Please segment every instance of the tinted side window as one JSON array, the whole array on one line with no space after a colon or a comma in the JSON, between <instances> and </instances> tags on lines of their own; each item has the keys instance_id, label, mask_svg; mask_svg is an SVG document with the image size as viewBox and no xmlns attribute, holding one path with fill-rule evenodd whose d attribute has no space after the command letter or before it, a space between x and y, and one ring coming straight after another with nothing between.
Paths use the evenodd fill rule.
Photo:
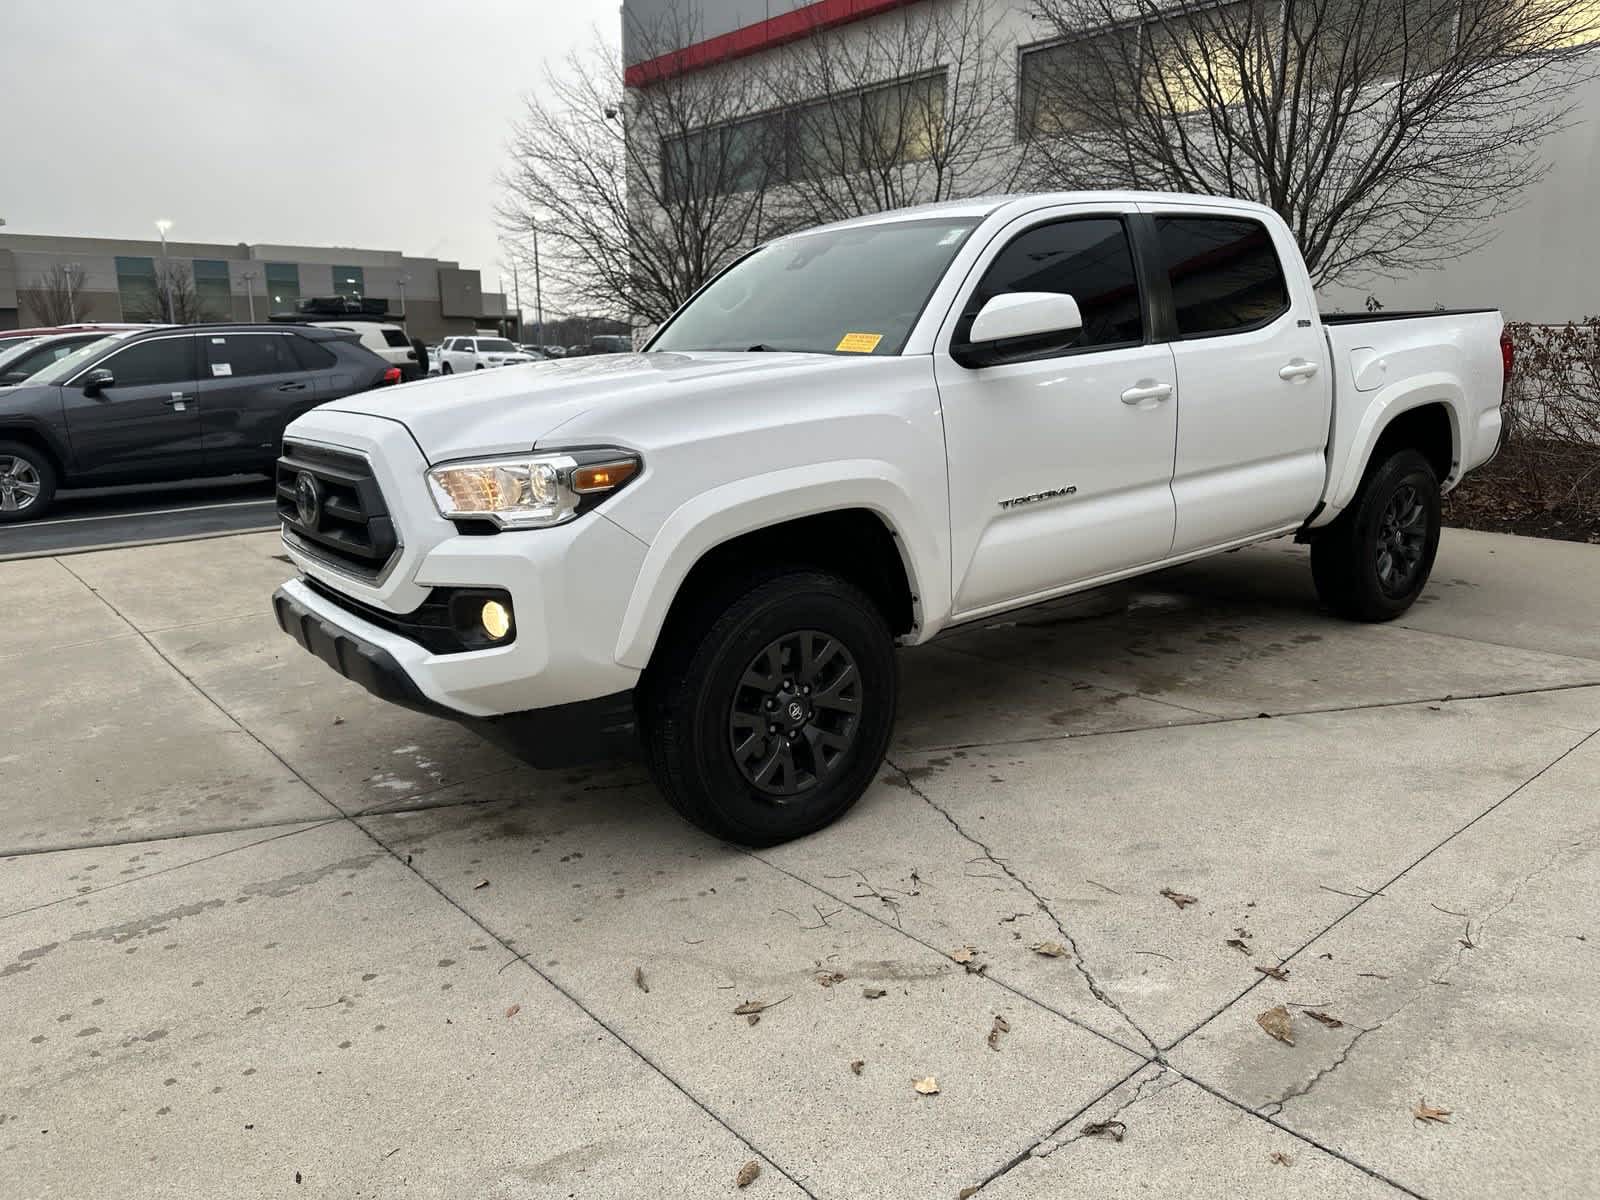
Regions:
<instances>
[{"instance_id":1,"label":"tinted side window","mask_svg":"<svg viewBox=\"0 0 1600 1200\"><path fill-rule=\"evenodd\" d=\"M1288 288L1278 256L1266 227L1254 220L1237 218L1165 216L1155 219L1164 267L1171 282L1180 337L1217 334L1266 324L1289 309Z\"/></svg>"},{"instance_id":2,"label":"tinted side window","mask_svg":"<svg viewBox=\"0 0 1600 1200\"><path fill-rule=\"evenodd\" d=\"M301 368L309 370L323 370L334 366L337 360L335 355L324 346L299 335L293 335L283 340L289 342Z\"/></svg>"},{"instance_id":3,"label":"tinted side window","mask_svg":"<svg viewBox=\"0 0 1600 1200\"><path fill-rule=\"evenodd\" d=\"M242 377L295 372L301 369L287 345L288 338L282 335L229 335L208 337L203 340L207 361L203 377Z\"/></svg>"},{"instance_id":4,"label":"tinted side window","mask_svg":"<svg viewBox=\"0 0 1600 1200\"><path fill-rule=\"evenodd\" d=\"M1016 236L992 262L969 302L955 336L965 342L974 318L988 300L997 295L1019 292L1052 292L1069 294L1077 301L1084 324L1070 350L1143 342L1144 326L1139 287L1127 234L1119 218L1077 218L1036 227Z\"/></svg>"},{"instance_id":5,"label":"tinted side window","mask_svg":"<svg viewBox=\"0 0 1600 1200\"><path fill-rule=\"evenodd\" d=\"M139 343L120 352L101 364L113 372L116 387L146 386L161 384L189 384L195 380L194 341L193 337L171 337Z\"/></svg>"},{"instance_id":6,"label":"tinted side window","mask_svg":"<svg viewBox=\"0 0 1600 1200\"><path fill-rule=\"evenodd\" d=\"M384 328L380 331L383 339L387 346L393 348L409 348L411 344L405 333L401 330Z\"/></svg>"}]
</instances>

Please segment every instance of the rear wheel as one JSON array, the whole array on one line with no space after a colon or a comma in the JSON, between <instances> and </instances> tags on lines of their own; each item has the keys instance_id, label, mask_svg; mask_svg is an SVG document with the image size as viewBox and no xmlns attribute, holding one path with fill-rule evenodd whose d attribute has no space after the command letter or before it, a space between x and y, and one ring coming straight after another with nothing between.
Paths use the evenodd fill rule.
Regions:
<instances>
[{"instance_id":1,"label":"rear wheel","mask_svg":"<svg viewBox=\"0 0 1600 1200\"><path fill-rule=\"evenodd\" d=\"M1426 585L1436 555L1441 526L1440 484L1429 461L1416 450L1405 448L1371 469L1352 505L1312 542L1311 555L1314 580L1320 599L1338 614L1357 621L1383 621L1395 618L1410 608Z\"/></svg>"},{"instance_id":2,"label":"rear wheel","mask_svg":"<svg viewBox=\"0 0 1600 1200\"><path fill-rule=\"evenodd\" d=\"M864 593L845 580L823 572L796 569L724 586L710 593L670 634L676 642L650 672L641 713L652 775L668 800L687 819L716 836L748 845L770 845L804 835L829 824L854 804L871 782L886 752L897 701L897 677L892 635L880 611Z\"/></svg>"},{"instance_id":3,"label":"rear wheel","mask_svg":"<svg viewBox=\"0 0 1600 1200\"><path fill-rule=\"evenodd\" d=\"M49 458L31 445L0 440L0 523L23 521L40 517L52 506L57 485L56 471Z\"/></svg>"},{"instance_id":4,"label":"rear wheel","mask_svg":"<svg viewBox=\"0 0 1600 1200\"><path fill-rule=\"evenodd\" d=\"M440 373L444 375L448 375L453 373L453 369L450 363L443 363L440 368Z\"/></svg>"}]
</instances>

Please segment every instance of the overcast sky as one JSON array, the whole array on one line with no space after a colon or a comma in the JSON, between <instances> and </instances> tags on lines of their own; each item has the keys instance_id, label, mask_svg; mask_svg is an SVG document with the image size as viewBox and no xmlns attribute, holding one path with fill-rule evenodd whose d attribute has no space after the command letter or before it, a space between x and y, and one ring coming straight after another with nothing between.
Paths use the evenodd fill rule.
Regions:
<instances>
[{"instance_id":1,"label":"overcast sky","mask_svg":"<svg viewBox=\"0 0 1600 1200\"><path fill-rule=\"evenodd\" d=\"M356 246L453 259L482 270L485 290L496 289L499 253L492 212L509 124L548 62L556 64L600 28L614 37L620 0L479 0L462 7L433 0L72 0L0 0L0 56L9 103L0 169L0 213L10 233L154 237L154 219L171 219L173 240Z\"/></svg>"}]
</instances>

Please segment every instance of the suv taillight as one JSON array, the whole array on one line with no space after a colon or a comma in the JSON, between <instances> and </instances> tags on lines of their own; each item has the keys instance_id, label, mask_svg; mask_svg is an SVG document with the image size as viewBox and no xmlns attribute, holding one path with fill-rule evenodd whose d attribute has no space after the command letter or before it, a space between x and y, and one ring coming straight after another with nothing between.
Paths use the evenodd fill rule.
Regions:
<instances>
[{"instance_id":1,"label":"suv taillight","mask_svg":"<svg viewBox=\"0 0 1600 1200\"><path fill-rule=\"evenodd\" d=\"M1503 328L1500 337L1500 346L1503 369L1503 392L1509 388L1515 362L1515 348L1509 329Z\"/></svg>"},{"instance_id":2,"label":"suv taillight","mask_svg":"<svg viewBox=\"0 0 1600 1200\"><path fill-rule=\"evenodd\" d=\"M402 372L400 368L391 366L386 369L383 374L380 386L394 385L400 383L402 378Z\"/></svg>"}]
</instances>

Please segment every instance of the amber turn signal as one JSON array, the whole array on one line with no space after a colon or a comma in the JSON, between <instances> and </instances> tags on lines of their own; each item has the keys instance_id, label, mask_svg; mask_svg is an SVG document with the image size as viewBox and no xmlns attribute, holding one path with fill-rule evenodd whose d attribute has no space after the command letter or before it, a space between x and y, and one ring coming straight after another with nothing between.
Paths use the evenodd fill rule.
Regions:
<instances>
[{"instance_id":1,"label":"amber turn signal","mask_svg":"<svg viewBox=\"0 0 1600 1200\"><path fill-rule=\"evenodd\" d=\"M572 472L572 490L582 495L612 490L634 476L639 468L638 460L627 459L579 467Z\"/></svg>"}]
</instances>

